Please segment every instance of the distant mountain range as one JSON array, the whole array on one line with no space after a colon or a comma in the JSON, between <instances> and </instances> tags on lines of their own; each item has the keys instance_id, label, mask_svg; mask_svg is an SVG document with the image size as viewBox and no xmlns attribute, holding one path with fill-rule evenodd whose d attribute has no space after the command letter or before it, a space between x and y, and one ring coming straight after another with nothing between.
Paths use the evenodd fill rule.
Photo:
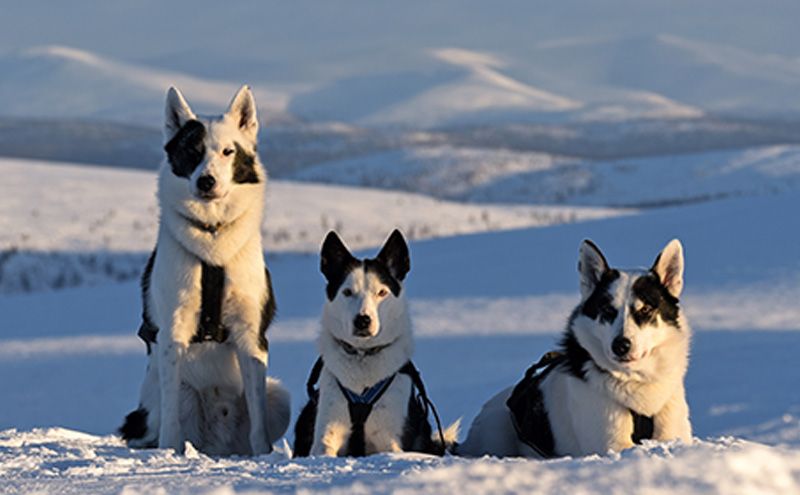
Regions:
<instances>
[{"instance_id":1,"label":"distant mountain range","mask_svg":"<svg viewBox=\"0 0 800 495\"><path fill-rule=\"evenodd\" d=\"M417 55L428 60L423 64L396 65L378 72L359 67L344 77L314 79L307 75L292 84L267 79L246 82L253 86L265 120L285 122L297 119L308 121L336 121L358 125L394 125L424 127L485 123L617 121L660 118L691 118L710 113L740 116L800 116L800 60L743 51L732 47L703 43L668 35L650 36L563 40L537 44L520 56L461 49L453 47L431 49ZM96 119L159 126L165 90L171 85L178 85L193 104L217 112L244 81L203 79L178 72L127 63L64 46L45 46L0 56L0 117Z\"/></svg>"}]
</instances>

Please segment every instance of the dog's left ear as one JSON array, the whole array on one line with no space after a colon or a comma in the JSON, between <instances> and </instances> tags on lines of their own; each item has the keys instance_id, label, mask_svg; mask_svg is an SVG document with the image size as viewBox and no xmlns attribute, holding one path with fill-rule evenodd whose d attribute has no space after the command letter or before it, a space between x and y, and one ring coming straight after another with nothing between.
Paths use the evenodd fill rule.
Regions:
<instances>
[{"instance_id":1,"label":"dog's left ear","mask_svg":"<svg viewBox=\"0 0 800 495\"><path fill-rule=\"evenodd\" d=\"M661 282L671 295L678 298L682 290L683 286L684 259L682 245L678 239L673 239L662 251L658 256L651 270L656 273Z\"/></svg>"},{"instance_id":2,"label":"dog's left ear","mask_svg":"<svg viewBox=\"0 0 800 495\"><path fill-rule=\"evenodd\" d=\"M242 132L255 143L259 126L256 114L256 107L253 95L248 86L243 86L238 92L232 100L226 113L237 125Z\"/></svg>"},{"instance_id":3,"label":"dog's left ear","mask_svg":"<svg viewBox=\"0 0 800 495\"><path fill-rule=\"evenodd\" d=\"M382 262L389 270L391 275L398 280L402 281L410 270L410 258L408 246L402 234L399 230L395 229L388 238L375 260Z\"/></svg>"}]
</instances>

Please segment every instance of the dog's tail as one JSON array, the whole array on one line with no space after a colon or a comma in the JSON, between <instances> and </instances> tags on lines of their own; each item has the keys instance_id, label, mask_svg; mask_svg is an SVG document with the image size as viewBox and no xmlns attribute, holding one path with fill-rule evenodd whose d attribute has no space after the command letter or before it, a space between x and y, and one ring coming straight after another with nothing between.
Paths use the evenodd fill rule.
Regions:
<instances>
[{"instance_id":1,"label":"dog's tail","mask_svg":"<svg viewBox=\"0 0 800 495\"><path fill-rule=\"evenodd\" d=\"M461 418L459 418L444 429L440 431L438 430L433 431L431 440L435 450L439 452L446 452L454 454L458 444L458 440L461 430ZM441 445L443 441L445 445Z\"/></svg>"}]
</instances>

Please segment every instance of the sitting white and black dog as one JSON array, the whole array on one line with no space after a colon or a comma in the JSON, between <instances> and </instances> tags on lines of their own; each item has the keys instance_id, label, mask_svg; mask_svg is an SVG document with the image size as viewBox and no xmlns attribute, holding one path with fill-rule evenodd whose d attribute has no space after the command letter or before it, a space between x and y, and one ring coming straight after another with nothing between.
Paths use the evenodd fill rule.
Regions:
<instances>
[{"instance_id":1,"label":"sitting white and black dog","mask_svg":"<svg viewBox=\"0 0 800 495\"><path fill-rule=\"evenodd\" d=\"M578 264L581 301L572 314L558 351L549 353L538 363L530 368L521 382L502 391L486 403L473 422L466 440L458 448L458 454L472 456L488 455L537 457L578 456L618 452L646 439L693 441L684 387L684 378L688 364L690 329L677 300L683 287L684 257L679 240L671 241L660 254L651 269L620 270L610 268L600 250L587 239L580 247Z\"/></svg>"},{"instance_id":2,"label":"sitting white and black dog","mask_svg":"<svg viewBox=\"0 0 800 495\"><path fill-rule=\"evenodd\" d=\"M119 432L131 447L170 448L182 453L187 440L202 452L213 455L257 455L272 452L272 443L283 435L290 420L290 394L275 380L266 378L268 351L266 332L276 309L269 271L265 265L260 231L267 177L256 151L258 125L255 103L249 88L243 87L235 96L225 114L217 117L196 116L177 89L171 87L167 95L165 128L166 158L157 177L160 220L157 244L142 276L143 322L139 334L147 343L149 359L137 410L129 414Z\"/></svg>"},{"instance_id":3,"label":"sitting white and black dog","mask_svg":"<svg viewBox=\"0 0 800 495\"><path fill-rule=\"evenodd\" d=\"M377 453L408 451L442 454L457 435L457 423L434 438L427 414L432 407L418 373L410 360L414 348L408 311L402 282L410 269L409 249L401 233L395 229L375 259L359 260L351 254L335 232L330 232L324 241L321 252L321 270L327 281L326 293L327 299L323 309L321 334L318 339L319 358L307 383L309 400L296 422L294 454L298 457L313 455L358 457Z\"/></svg>"}]
</instances>

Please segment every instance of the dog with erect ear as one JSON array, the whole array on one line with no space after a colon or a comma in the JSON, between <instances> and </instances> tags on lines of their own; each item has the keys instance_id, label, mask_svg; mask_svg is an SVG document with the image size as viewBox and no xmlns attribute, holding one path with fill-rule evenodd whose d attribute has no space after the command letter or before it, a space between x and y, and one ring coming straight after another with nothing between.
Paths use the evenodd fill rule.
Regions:
<instances>
[{"instance_id":1,"label":"dog with erect ear","mask_svg":"<svg viewBox=\"0 0 800 495\"><path fill-rule=\"evenodd\" d=\"M687 370L691 331L678 300L683 288L684 257L681 243L676 238L664 248L650 269L612 269L597 246L587 239L581 244L578 259L579 282L581 301L572 313L557 350L547 354L527 371L519 383L502 391L485 404L473 422L466 440L458 448L458 454L472 456L491 455L547 458L559 456L580 456L622 451L646 439L693 441L684 387L684 377Z\"/></svg>"},{"instance_id":2,"label":"dog with erect ear","mask_svg":"<svg viewBox=\"0 0 800 495\"><path fill-rule=\"evenodd\" d=\"M386 452L414 451L442 455L454 442L458 433L458 422L443 431L419 374L411 360L414 347L403 282L410 269L409 249L401 232L395 229L374 259L356 259L334 231L328 234L322 246L320 268L327 282L318 347L320 356L313 368L307 384L309 400L296 422L294 454L299 457L313 455L357 457ZM432 411L439 430L433 434L428 417Z\"/></svg>"},{"instance_id":3,"label":"dog with erect ear","mask_svg":"<svg viewBox=\"0 0 800 495\"><path fill-rule=\"evenodd\" d=\"M130 447L170 448L182 453L186 442L209 455L258 455L272 452L272 444L284 434L290 420L290 396L277 380L266 377L268 346L266 333L276 309L270 274L265 264L260 230L267 176L256 152L258 124L255 102L249 87L240 88L224 115L211 117L196 115L176 88L170 88L167 94L164 129L166 158L157 176L160 217L157 243L142 276L143 323L138 334L147 344L149 362L141 390L138 409L128 415L119 432Z\"/></svg>"}]
</instances>

